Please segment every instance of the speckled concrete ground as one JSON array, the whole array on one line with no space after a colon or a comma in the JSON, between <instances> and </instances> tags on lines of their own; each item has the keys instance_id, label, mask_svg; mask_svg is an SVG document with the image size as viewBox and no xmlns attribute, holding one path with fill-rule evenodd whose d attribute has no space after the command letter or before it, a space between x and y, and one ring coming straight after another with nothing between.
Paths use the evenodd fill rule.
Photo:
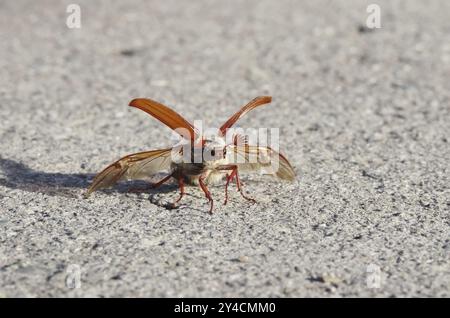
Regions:
<instances>
[{"instance_id":1,"label":"speckled concrete ground","mask_svg":"<svg viewBox=\"0 0 450 318\"><path fill-rule=\"evenodd\" d=\"M81 1L82 29L66 28L66 5L75 1L2 1L0 7L0 296L278 296L283 297L306 296L344 297L377 296L450 296L449 136L450 108L450 3L446 1L378 1L382 15L382 29L364 29L367 1L170 1ZM82 196L94 173L124 154L169 146L170 130L138 110L126 106L133 97L149 97L171 106L189 119L203 119L212 126L218 125L253 96L272 94L273 104L255 111L240 122L243 127L281 127L281 146L299 174L294 183L280 183L257 176L246 176L246 191L259 202L252 206L233 191L231 204L222 207L223 189L216 186L212 191L217 203L214 216L206 213L208 205L200 190L192 188L180 209L168 210L159 205L178 196L174 184L143 194L127 194L127 183L84 200Z\"/></svg>"}]
</instances>

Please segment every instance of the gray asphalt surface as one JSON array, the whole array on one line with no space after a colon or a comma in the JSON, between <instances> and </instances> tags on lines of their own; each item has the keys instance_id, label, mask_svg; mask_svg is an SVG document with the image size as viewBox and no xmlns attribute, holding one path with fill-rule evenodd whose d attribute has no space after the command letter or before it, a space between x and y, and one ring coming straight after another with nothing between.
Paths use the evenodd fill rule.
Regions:
<instances>
[{"instance_id":1,"label":"gray asphalt surface","mask_svg":"<svg viewBox=\"0 0 450 318\"><path fill-rule=\"evenodd\" d=\"M157 1L76 1L81 7L81 30L66 27L66 5L72 1L1 1L0 12L0 297L27 296L141 296L168 297L227 296L284 297L307 296L344 297L379 296L450 296L449 130L450 114L450 1L377 1L381 8L382 29L365 29L367 1ZM82 195L95 173L125 154L170 146L170 130L141 111L126 106L133 97L148 97L165 103L191 120L204 119L210 126L218 126L239 107L257 95L273 95L272 105L256 110L239 122L241 127L280 127L281 147L299 174L294 183L282 183L258 176L244 177L246 193L259 201L250 205L232 189L230 205L222 206L223 188L214 186L215 214L207 214L208 205L201 191L191 187L180 209L169 210L160 206L178 196L175 185L169 185L148 193L130 194L126 183L83 200Z\"/></svg>"}]
</instances>

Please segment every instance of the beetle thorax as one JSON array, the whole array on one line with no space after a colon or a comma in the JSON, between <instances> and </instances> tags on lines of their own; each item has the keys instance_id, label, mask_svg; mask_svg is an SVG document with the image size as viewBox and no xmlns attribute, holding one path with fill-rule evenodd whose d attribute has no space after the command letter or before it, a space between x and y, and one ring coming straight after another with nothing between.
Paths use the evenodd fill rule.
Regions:
<instances>
[{"instance_id":1,"label":"beetle thorax","mask_svg":"<svg viewBox=\"0 0 450 318\"><path fill-rule=\"evenodd\" d=\"M202 175L204 176L206 183L214 183L219 180L225 175L223 171L217 171L216 168L222 165L226 165L228 162L226 154L226 144L224 139L220 137L212 139L206 139L202 142L202 146L193 146L191 149L191 156L183 156L183 160L174 164L177 171L183 175L188 183L196 184L198 178Z\"/></svg>"}]
</instances>

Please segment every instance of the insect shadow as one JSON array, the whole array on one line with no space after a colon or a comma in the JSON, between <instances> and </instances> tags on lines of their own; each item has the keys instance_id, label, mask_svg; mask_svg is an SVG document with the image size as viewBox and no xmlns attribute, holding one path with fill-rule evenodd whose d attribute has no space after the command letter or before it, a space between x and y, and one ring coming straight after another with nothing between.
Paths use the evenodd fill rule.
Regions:
<instances>
[{"instance_id":1,"label":"insect shadow","mask_svg":"<svg viewBox=\"0 0 450 318\"><path fill-rule=\"evenodd\" d=\"M83 197L80 192L75 189L87 189L95 175L91 173L54 173L35 170L20 162L0 157L0 185L12 189L19 189L27 192L40 193L52 196L56 196L76 198ZM123 183L111 189L104 190L105 193L117 192L122 193L128 193L130 188L136 187L138 188L149 184L143 181L132 181ZM165 193L174 191L177 187L173 184L167 184L155 189L149 190L148 193Z\"/></svg>"}]
</instances>

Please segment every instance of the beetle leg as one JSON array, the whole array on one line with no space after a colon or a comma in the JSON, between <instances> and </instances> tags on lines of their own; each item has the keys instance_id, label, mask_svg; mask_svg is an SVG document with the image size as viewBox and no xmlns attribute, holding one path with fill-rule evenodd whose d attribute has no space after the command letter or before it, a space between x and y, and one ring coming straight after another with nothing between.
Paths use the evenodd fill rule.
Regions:
<instances>
[{"instance_id":1,"label":"beetle leg","mask_svg":"<svg viewBox=\"0 0 450 318\"><path fill-rule=\"evenodd\" d=\"M226 205L228 200L228 185L230 181L230 175L228 174L226 174L226 178L225 191L225 198L224 205Z\"/></svg>"},{"instance_id":2,"label":"beetle leg","mask_svg":"<svg viewBox=\"0 0 450 318\"><path fill-rule=\"evenodd\" d=\"M160 186L169 180L173 175L171 174L159 181L156 183L146 185L148 186L140 187L135 187L131 188L126 192L134 193L138 193L142 192L159 187Z\"/></svg>"},{"instance_id":3,"label":"beetle leg","mask_svg":"<svg viewBox=\"0 0 450 318\"><path fill-rule=\"evenodd\" d=\"M256 203L256 200L252 198L246 196L243 191L242 188L242 183L240 181L238 173L237 167L235 168L236 174L235 172L236 179L236 183L238 190L243 198L254 203Z\"/></svg>"},{"instance_id":4,"label":"beetle leg","mask_svg":"<svg viewBox=\"0 0 450 318\"><path fill-rule=\"evenodd\" d=\"M209 213L212 214L213 206L213 200L209 191L204 182L203 183L204 176L200 176L199 179L199 184L201 188L205 194L206 198L209 200L210 204L210 208Z\"/></svg>"},{"instance_id":5,"label":"beetle leg","mask_svg":"<svg viewBox=\"0 0 450 318\"><path fill-rule=\"evenodd\" d=\"M177 203L181 200L185 193L184 182L184 180L182 176L179 176L178 179L178 183L180 191L180 194L177 200L171 204L175 207Z\"/></svg>"},{"instance_id":6,"label":"beetle leg","mask_svg":"<svg viewBox=\"0 0 450 318\"><path fill-rule=\"evenodd\" d=\"M226 195L225 203L226 205L228 195L227 191L229 182L234 178L236 179L237 190L239 191L242 197L256 204L256 200L245 195L242 189L242 184L240 181L238 173L238 169L237 165L225 165L217 168L219 170L231 170L231 174L227 177L227 181L225 187L225 197Z\"/></svg>"},{"instance_id":7,"label":"beetle leg","mask_svg":"<svg viewBox=\"0 0 450 318\"><path fill-rule=\"evenodd\" d=\"M228 200L228 186L230 182L231 181L232 181L235 176L235 170L234 170L230 173L232 174L227 174L225 188L225 198L224 205L226 205Z\"/></svg>"},{"instance_id":8,"label":"beetle leg","mask_svg":"<svg viewBox=\"0 0 450 318\"><path fill-rule=\"evenodd\" d=\"M170 179L173 175L174 174L171 174L165 177L161 180L156 183L150 185L150 186L152 189L157 188L163 184Z\"/></svg>"}]
</instances>

